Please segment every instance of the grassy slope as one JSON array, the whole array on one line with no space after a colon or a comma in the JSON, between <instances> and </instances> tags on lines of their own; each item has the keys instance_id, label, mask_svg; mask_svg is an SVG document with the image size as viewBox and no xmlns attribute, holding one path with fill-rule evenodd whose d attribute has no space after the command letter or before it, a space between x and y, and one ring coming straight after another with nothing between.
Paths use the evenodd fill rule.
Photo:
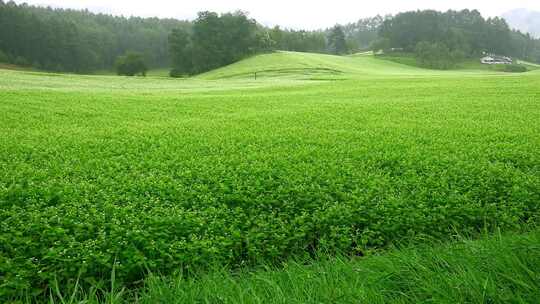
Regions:
<instances>
[{"instance_id":1,"label":"grassy slope","mask_svg":"<svg viewBox=\"0 0 540 304\"><path fill-rule=\"evenodd\" d=\"M461 63L457 68L450 71L442 71L422 69L417 66L416 59L405 54L390 56L375 57L370 54L357 54L349 56L337 56L321 54L290 52L277 52L269 54L258 55L234 64L197 76L200 79L221 79L234 78L255 79L255 72L259 78L317 79L343 79L369 77L410 76L424 76L431 77L436 76L461 77L465 74L501 74L489 66L483 65L473 60ZM532 65L527 65L530 70L537 69Z\"/></svg>"},{"instance_id":2,"label":"grassy slope","mask_svg":"<svg viewBox=\"0 0 540 304\"><path fill-rule=\"evenodd\" d=\"M124 263L117 270L118 278L139 280L142 266L131 265L134 258L162 274L202 259L234 264L256 263L258 259L281 259L304 253L314 239L324 239L331 248L346 250L379 247L410 236L427 234L444 240L455 229L472 233L485 225L496 225L511 230L520 228L522 221L537 213L539 153L538 98L539 73L512 75L473 73L439 73L366 58L365 64L353 65L349 58L320 55L285 53L262 56L191 80L66 75L0 71L0 195L1 239L11 241L10 246L24 248L24 253L6 253L11 266L2 270L9 275L24 264L25 272L8 283L23 283L43 269L72 279L78 275L82 254L92 266L82 277L108 274L115 258ZM293 80L313 77L287 72L284 79L245 80L255 68L277 65L281 67L324 66L321 78L337 75L329 70L340 70L339 78L351 80L320 83ZM81 223L99 230L89 234L75 227ZM225 81L208 81L203 78L229 78ZM244 248L245 239L252 247Z\"/></svg>"},{"instance_id":3,"label":"grassy slope","mask_svg":"<svg viewBox=\"0 0 540 304\"><path fill-rule=\"evenodd\" d=\"M350 57L308 53L286 52L278 52L274 53L255 56L237 63L198 76L198 78L205 79L240 78L254 78L256 71L258 77L303 78L347 78L361 76L371 76L382 75L386 76L395 75L429 75L436 74L436 72L424 70L400 64L375 60L372 56L358 56Z\"/></svg>"}]
</instances>

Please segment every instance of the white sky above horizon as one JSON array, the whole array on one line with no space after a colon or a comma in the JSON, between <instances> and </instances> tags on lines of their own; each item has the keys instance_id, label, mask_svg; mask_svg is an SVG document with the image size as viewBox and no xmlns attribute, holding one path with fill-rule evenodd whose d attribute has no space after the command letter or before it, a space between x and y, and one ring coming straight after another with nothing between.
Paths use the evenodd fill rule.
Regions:
<instances>
[{"instance_id":1,"label":"white sky above horizon","mask_svg":"<svg viewBox=\"0 0 540 304\"><path fill-rule=\"evenodd\" d=\"M521 8L540 11L540 0L517 0L509 1L487 0L455 0L451 1L433 0L389 0L367 1L335 0L331 1L285 0L258 1L254 0L200 0L195 1L183 0L159 0L145 1L123 0L29 0L19 1L15 3L26 3L36 5L80 9L86 8L93 12L108 13L116 15L169 18L186 19L190 20L196 17L197 12L207 10L219 12L226 12L240 10L248 12L251 17L268 26L279 25L283 27L299 29L318 29L330 27L337 23L343 23L354 22L361 18L374 16L378 14L383 15L419 9L434 9L444 11L450 9L477 9L486 17L499 16L510 10Z\"/></svg>"}]
</instances>

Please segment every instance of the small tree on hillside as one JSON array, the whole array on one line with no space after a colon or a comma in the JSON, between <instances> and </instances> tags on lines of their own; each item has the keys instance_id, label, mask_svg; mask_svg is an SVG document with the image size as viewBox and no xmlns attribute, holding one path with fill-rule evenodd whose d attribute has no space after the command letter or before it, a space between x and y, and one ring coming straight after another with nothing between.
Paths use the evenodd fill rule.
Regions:
<instances>
[{"instance_id":1,"label":"small tree on hillside","mask_svg":"<svg viewBox=\"0 0 540 304\"><path fill-rule=\"evenodd\" d=\"M422 66L428 68L445 70L454 67L459 60L463 57L463 53L457 50L452 52L445 44L441 43L432 43L423 41L425 42L419 42L416 47L415 52L418 63Z\"/></svg>"},{"instance_id":2,"label":"small tree on hillside","mask_svg":"<svg viewBox=\"0 0 540 304\"><path fill-rule=\"evenodd\" d=\"M1 49L0 51L0 63L7 63L9 62L9 58Z\"/></svg>"},{"instance_id":3,"label":"small tree on hillside","mask_svg":"<svg viewBox=\"0 0 540 304\"><path fill-rule=\"evenodd\" d=\"M127 76L131 76L140 75L145 76L148 69L145 62L143 57L140 53L128 52L126 55L118 57L115 64L117 73L119 75Z\"/></svg>"},{"instance_id":4,"label":"small tree on hillside","mask_svg":"<svg viewBox=\"0 0 540 304\"><path fill-rule=\"evenodd\" d=\"M329 53L338 55L345 54L347 51L347 45L344 32L341 26L337 25L336 26L332 28L328 36L328 41L327 48Z\"/></svg>"},{"instance_id":5,"label":"small tree on hillside","mask_svg":"<svg viewBox=\"0 0 540 304\"><path fill-rule=\"evenodd\" d=\"M389 39L385 38L379 38L371 43L370 48L374 53L382 52L385 53L389 52L390 49L391 51L391 44Z\"/></svg>"}]
</instances>

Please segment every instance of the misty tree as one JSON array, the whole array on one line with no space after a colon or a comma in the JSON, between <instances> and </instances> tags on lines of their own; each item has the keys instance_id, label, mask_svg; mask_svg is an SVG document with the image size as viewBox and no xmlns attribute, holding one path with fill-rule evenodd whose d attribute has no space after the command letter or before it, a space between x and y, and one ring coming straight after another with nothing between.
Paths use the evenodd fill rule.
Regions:
<instances>
[{"instance_id":1,"label":"misty tree","mask_svg":"<svg viewBox=\"0 0 540 304\"><path fill-rule=\"evenodd\" d=\"M484 19L478 10L469 10L441 12L430 10L400 13L392 18L387 18L382 24L379 30L380 41L384 41L386 49L397 48L407 52L418 53L419 43L426 42L427 44L420 45L420 50L430 50L434 53L447 54L441 51L446 47L453 57L472 57L479 56L484 52L510 56L536 61L535 55L540 49L540 41L516 31L511 30L505 20L497 17Z\"/></svg>"},{"instance_id":2,"label":"misty tree","mask_svg":"<svg viewBox=\"0 0 540 304\"><path fill-rule=\"evenodd\" d=\"M176 30L169 37L171 56L173 60L173 68L171 75L177 76L185 74L195 74L205 72L234 62L253 54L269 50L271 42L269 34L265 33L266 29L259 26L254 19L249 18L246 14L240 11L233 13L219 14L207 11L198 13L198 18L194 21L191 34Z\"/></svg>"},{"instance_id":3,"label":"misty tree","mask_svg":"<svg viewBox=\"0 0 540 304\"><path fill-rule=\"evenodd\" d=\"M328 39L327 48L329 53L338 55L345 54L347 51L347 46L344 32L342 27L338 25L335 25L331 30L328 36L327 41Z\"/></svg>"},{"instance_id":4,"label":"misty tree","mask_svg":"<svg viewBox=\"0 0 540 304\"><path fill-rule=\"evenodd\" d=\"M178 29L174 29L169 36L169 44L172 64L173 68L170 73L171 76L176 77L188 75L193 71L193 48L190 34L185 30L180 28Z\"/></svg>"},{"instance_id":5,"label":"misty tree","mask_svg":"<svg viewBox=\"0 0 540 304\"><path fill-rule=\"evenodd\" d=\"M134 52L127 52L126 55L118 57L115 65L118 75L127 76L133 76L138 75L145 76L148 69L142 54Z\"/></svg>"},{"instance_id":6,"label":"misty tree","mask_svg":"<svg viewBox=\"0 0 540 304\"><path fill-rule=\"evenodd\" d=\"M113 69L117 57L122 55L131 50L144 54L147 64L151 67L164 67L169 66L169 57L167 37L172 29L179 28L189 29L192 23L171 19L145 18L132 17L128 18L92 13L85 10L78 10L38 7L25 4L17 4L11 1L5 2L0 0L0 49L10 63L22 63L46 70L85 73L105 69Z\"/></svg>"}]
</instances>

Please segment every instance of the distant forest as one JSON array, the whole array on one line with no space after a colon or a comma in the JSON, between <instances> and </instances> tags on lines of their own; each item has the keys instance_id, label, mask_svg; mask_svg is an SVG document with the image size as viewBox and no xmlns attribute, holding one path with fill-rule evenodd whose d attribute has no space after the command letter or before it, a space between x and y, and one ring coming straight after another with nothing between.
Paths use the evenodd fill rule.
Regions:
<instances>
[{"instance_id":1,"label":"distant forest","mask_svg":"<svg viewBox=\"0 0 540 304\"><path fill-rule=\"evenodd\" d=\"M0 1L0 62L34 67L42 70L88 73L100 70L112 70L117 62L128 54L139 54L148 68L171 67L173 76L196 74L228 64L257 53L281 50L338 54L345 54L371 50L388 52L398 50L427 56L438 60L435 64L427 63L434 68L446 68L450 63L439 63L441 58L453 61L481 55L485 52L514 57L540 63L540 41L520 32L511 30L505 20L500 18L485 19L476 10L450 11L444 13L433 11L421 11L401 13L395 16L380 16L362 19L357 22L317 31L291 30L278 27L267 28L240 11L221 15L211 12L201 12L196 20L186 21L171 19L120 17L77 10L46 8Z\"/></svg>"},{"instance_id":2,"label":"distant forest","mask_svg":"<svg viewBox=\"0 0 540 304\"><path fill-rule=\"evenodd\" d=\"M0 61L8 61L15 64L32 66L41 69L55 71L63 71L84 73L104 69L112 69L118 57L130 51L142 53L150 67L164 67L169 66L169 56L168 37L171 31L176 28L187 28L191 26L189 22L170 19L144 18L128 18L92 13L88 11L46 8L31 6L24 4L18 5L13 2L6 3L0 0L0 53Z\"/></svg>"},{"instance_id":3,"label":"distant forest","mask_svg":"<svg viewBox=\"0 0 540 304\"><path fill-rule=\"evenodd\" d=\"M439 12L430 10L401 13L391 18L387 18L378 29L378 39L371 48L378 50L392 50L399 49L405 52L421 54L427 52L435 53L434 58L444 65L443 59L458 60L465 58L477 57L485 53L503 55L540 63L540 40L534 38L529 35L511 29L505 20L499 17L484 19L478 11L470 10Z\"/></svg>"}]
</instances>

